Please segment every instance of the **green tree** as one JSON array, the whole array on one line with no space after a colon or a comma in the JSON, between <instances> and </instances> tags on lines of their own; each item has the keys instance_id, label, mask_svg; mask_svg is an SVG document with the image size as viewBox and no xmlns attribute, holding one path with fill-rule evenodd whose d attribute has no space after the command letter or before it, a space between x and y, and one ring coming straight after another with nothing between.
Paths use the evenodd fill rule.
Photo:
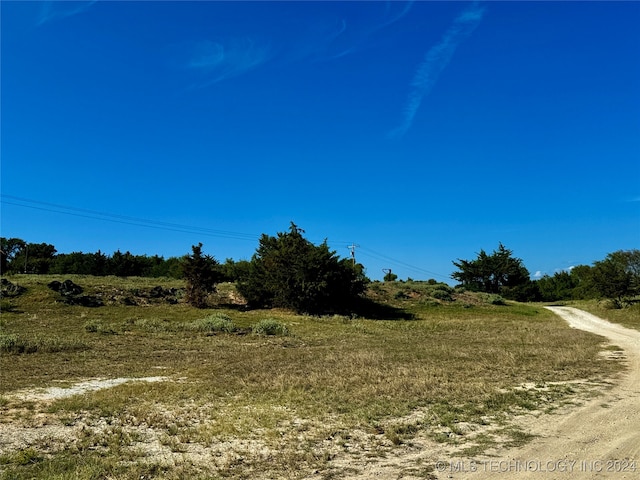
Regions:
<instances>
[{"instance_id":1,"label":"green tree","mask_svg":"<svg viewBox=\"0 0 640 480\"><path fill-rule=\"evenodd\" d=\"M56 255L52 262L49 273L56 274L73 274L96 275L94 265L95 258L93 254L87 254L79 252L73 252L69 254L60 254Z\"/></svg>"},{"instance_id":2,"label":"green tree","mask_svg":"<svg viewBox=\"0 0 640 480\"><path fill-rule=\"evenodd\" d=\"M222 275L218 267L218 263L213 256L202 254L202 242L197 245L192 246L192 254L184 257L182 263L183 276L186 283L186 287L185 298L188 303L197 308L205 308L207 305L207 295L216 291L216 285L220 282Z\"/></svg>"},{"instance_id":3,"label":"green tree","mask_svg":"<svg viewBox=\"0 0 640 480\"><path fill-rule=\"evenodd\" d=\"M635 249L626 251L621 250L608 254L604 260L594 262L591 272L591 278L594 289L600 297L610 299L619 308L632 301L635 296L640 295L640 250Z\"/></svg>"},{"instance_id":4,"label":"green tree","mask_svg":"<svg viewBox=\"0 0 640 480\"><path fill-rule=\"evenodd\" d=\"M237 283L238 290L252 307L273 307L288 308L300 312L315 314L333 311L343 311L351 309L364 290L367 281L362 266L346 259L338 259L335 252L330 250L325 240L322 244L316 246L303 237L303 231L292 222L289 230L274 237L263 234L259 241L259 246L248 265L242 265L238 272L241 276Z\"/></svg>"},{"instance_id":5,"label":"green tree","mask_svg":"<svg viewBox=\"0 0 640 480\"><path fill-rule=\"evenodd\" d=\"M35 244L37 243L27 243L18 250L8 267L8 269L14 272L19 272L37 274L44 274L48 273L56 253L56 249L53 245L45 243Z\"/></svg>"},{"instance_id":6,"label":"green tree","mask_svg":"<svg viewBox=\"0 0 640 480\"><path fill-rule=\"evenodd\" d=\"M92 255L92 275L101 276L107 275L108 269L109 258L99 250Z\"/></svg>"},{"instance_id":7,"label":"green tree","mask_svg":"<svg viewBox=\"0 0 640 480\"><path fill-rule=\"evenodd\" d=\"M182 267L182 258L172 257L165 259L162 257L153 256L153 265L148 276L155 277L182 278L183 274Z\"/></svg>"},{"instance_id":8,"label":"green tree","mask_svg":"<svg viewBox=\"0 0 640 480\"><path fill-rule=\"evenodd\" d=\"M134 255L128 251L122 253L118 250L108 259L106 267L107 274L124 277L133 276L152 276L155 267L165 260L159 256L150 257L143 255Z\"/></svg>"},{"instance_id":9,"label":"green tree","mask_svg":"<svg viewBox=\"0 0 640 480\"><path fill-rule=\"evenodd\" d=\"M393 274L391 270L387 270L383 279L386 282L392 282L397 280L398 276L399 275Z\"/></svg>"},{"instance_id":10,"label":"green tree","mask_svg":"<svg viewBox=\"0 0 640 480\"><path fill-rule=\"evenodd\" d=\"M249 266L249 262L246 260L235 261L231 258L227 258L224 263L220 265L220 269L222 273L223 277L223 281L234 282L241 278L246 277L246 273L250 267Z\"/></svg>"},{"instance_id":11,"label":"green tree","mask_svg":"<svg viewBox=\"0 0 640 480\"><path fill-rule=\"evenodd\" d=\"M573 276L570 272L564 271L560 271L551 276L545 275L536 282L540 292L541 300L546 301L568 300L574 298L574 290L577 286L577 277Z\"/></svg>"},{"instance_id":12,"label":"green tree","mask_svg":"<svg viewBox=\"0 0 640 480\"><path fill-rule=\"evenodd\" d=\"M140 269L133 254L128 251L124 253L117 249L108 260L108 265L107 269L110 275L121 276L119 277L138 276L141 274Z\"/></svg>"},{"instance_id":13,"label":"green tree","mask_svg":"<svg viewBox=\"0 0 640 480\"><path fill-rule=\"evenodd\" d=\"M571 269L570 273L574 287L572 291L572 299L585 299L596 298L598 295L594 288L593 277L593 267L586 265L577 265Z\"/></svg>"},{"instance_id":14,"label":"green tree","mask_svg":"<svg viewBox=\"0 0 640 480\"><path fill-rule=\"evenodd\" d=\"M10 238L0 237L0 274L4 274L15 267L12 263L17 255L24 250L27 244L24 240L17 238Z\"/></svg>"},{"instance_id":15,"label":"green tree","mask_svg":"<svg viewBox=\"0 0 640 480\"><path fill-rule=\"evenodd\" d=\"M451 277L459 281L461 285L473 291L477 291L498 294L504 294L517 287L522 287L530 282L529 273L523 264L522 260L512 256L512 251L506 248L501 242L496 250L490 256L482 249L475 260L459 260L452 263L460 270L451 274Z\"/></svg>"}]
</instances>

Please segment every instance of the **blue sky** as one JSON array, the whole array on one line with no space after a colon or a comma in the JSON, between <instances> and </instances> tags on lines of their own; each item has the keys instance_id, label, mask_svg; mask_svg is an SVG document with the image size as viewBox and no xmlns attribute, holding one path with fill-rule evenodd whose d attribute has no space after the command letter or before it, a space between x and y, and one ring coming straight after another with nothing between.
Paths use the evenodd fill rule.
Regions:
<instances>
[{"instance_id":1,"label":"blue sky","mask_svg":"<svg viewBox=\"0 0 640 480\"><path fill-rule=\"evenodd\" d=\"M218 259L250 259L260 235L286 231L292 220L317 244L325 239L340 256L348 257L350 243L372 279L381 278L386 267L403 278L450 280L453 259L473 259L480 250L493 251L501 241L535 275L590 263L615 250L640 248L640 29L640 2L1 2L1 140L2 236L55 244L60 253L128 250L137 254L184 255L197 242Z\"/></svg>"}]
</instances>

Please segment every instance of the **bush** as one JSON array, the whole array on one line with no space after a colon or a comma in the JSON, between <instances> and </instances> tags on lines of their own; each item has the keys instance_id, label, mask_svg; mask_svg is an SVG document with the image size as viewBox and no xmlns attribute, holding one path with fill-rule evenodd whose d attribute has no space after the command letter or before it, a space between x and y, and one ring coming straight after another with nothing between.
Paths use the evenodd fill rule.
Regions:
<instances>
[{"instance_id":1,"label":"bush","mask_svg":"<svg viewBox=\"0 0 640 480\"><path fill-rule=\"evenodd\" d=\"M432 291L431 296L436 299L446 301L453 301L452 294L453 290L450 287L444 288L437 287Z\"/></svg>"},{"instance_id":2,"label":"bush","mask_svg":"<svg viewBox=\"0 0 640 480\"><path fill-rule=\"evenodd\" d=\"M257 335L274 336L285 336L289 335L289 331L287 327L276 319L269 319L271 318L261 320L253 326L252 330L253 334Z\"/></svg>"},{"instance_id":3,"label":"bush","mask_svg":"<svg viewBox=\"0 0 640 480\"><path fill-rule=\"evenodd\" d=\"M507 305L505 301L500 295L496 295L492 294L493 295L488 295L487 300L486 300L488 304L502 306Z\"/></svg>"},{"instance_id":4,"label":"bush","mask_svg":"<svg viewBox=\"0 0 640 480\"><path fill-rule=\"evenodd\" d=\"M10 353L14 351L19 340L17 335L13 334L0 334L0 352L6 353Z\"/></svg>"},{"instance_id":5,"label":"bush","mask_svg":"<svg viewBox=\"0 0 640 480\"><path fill-rule=\"evenodd\" d=\"M409 298L409 295L403 291L399 290L401 291L397 291L394 295L394 299L400 300Z\"/></svg>"},{"instance_id":6,"label":"bush","mask_svg":"<svg viewBox=\"0 0 640 480\"><path fill-rule=\"evenodd\" d=\"M209 332L216 332L231 333L237 330L231 318L225 314L217 313L196 321L194 323L194 329L198 331Z\"/></svg>"}]
</instances>

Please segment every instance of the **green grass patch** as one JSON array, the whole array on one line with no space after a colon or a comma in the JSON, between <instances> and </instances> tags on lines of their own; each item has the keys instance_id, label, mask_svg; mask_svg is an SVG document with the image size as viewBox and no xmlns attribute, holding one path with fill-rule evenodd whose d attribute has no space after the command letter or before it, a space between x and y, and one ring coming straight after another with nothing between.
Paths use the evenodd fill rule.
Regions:
<instances>
[{"instance_id":1,"label":"green grass patch","mask_svg":"<svg viewBox=\"0 0 640 480\"><path fill-rule=\"evenodd\" d=\"M106 325L99 321L95 320L91 320L86 322L84 326L85 331L91 333L96 333L109 335L119 333L115 329L108 325Z\"/></svg>"},{"instance_id":2,"label":"green grass patch","mask_svg":"<svg viewBox=\"0 0 640 480\"><path fill-rule=\"evenodd\" d=\"M0 465L19 466L23 466L32 465L43 461L43 456L39 453L33 448L25 448L9 454L0 455Z\"/></svg>"},{"instance_id":3,"label":"green grass patch","mask_svg":"<svg viewBox=\"0 0 640 480\"><path fill-rule=\"evenodd\" d=\"M85 343L79 341L62 339L56 336L46 336L38 335L30 338L17 334L0 333L0 353L5 354L22 354L45 353L76 352L89 348Z\"/></svg>"}]
</instances>

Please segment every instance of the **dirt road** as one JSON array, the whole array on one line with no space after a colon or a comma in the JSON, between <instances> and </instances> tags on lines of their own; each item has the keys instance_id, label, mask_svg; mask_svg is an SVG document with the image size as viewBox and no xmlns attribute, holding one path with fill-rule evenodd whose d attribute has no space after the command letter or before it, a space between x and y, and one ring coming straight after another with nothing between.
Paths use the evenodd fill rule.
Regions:
<instances>
[{"instance_id":1,"label":"dirt road","mask_svg":"<svg viewBox=\"0 0 640 480\"><path fill-rule=\"evenodd\" d=\"M629 370L615 382L615 386L603 395L595 398L564 416L552 415L541 417L533 427L539 437L525 447L502 452L499 458L486 459L482 462L472 462L467 459L454 464L462 473L452 471L451 466L440 465L439 479L471 480L498 479L541 479L545 480L568 479L640 479L640 331L632 330L611 323L583 311L569 307L547 307L568 322L570 326L604 336L624 351Z\"/></svg>"}]
</instances>

